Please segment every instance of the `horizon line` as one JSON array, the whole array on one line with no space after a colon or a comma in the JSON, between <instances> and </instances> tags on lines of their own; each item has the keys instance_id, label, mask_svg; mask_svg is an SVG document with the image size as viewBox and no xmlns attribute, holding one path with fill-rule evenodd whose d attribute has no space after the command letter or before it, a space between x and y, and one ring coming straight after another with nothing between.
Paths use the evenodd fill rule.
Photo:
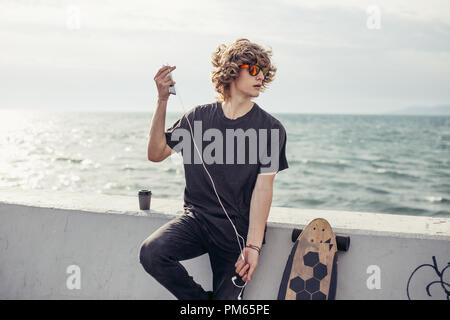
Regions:
<instances>
[{"instance_id":1,"label":"horizon line","mask_svg":"<svg viewBox=\"0 0 450 320\"><path fill-rule=\"evenodd\" d=\"M137 113L148 113L152 114L155 110L148 110L136 109L132 110L128 109L90 109L92 110L81 109L77 110L73 109L65 109L65 110L53 108L40 108L36 109L28 108L0 108L0 111L27 111L40 112L38 111L47 112L72 113ZM365 113L343 112L277 112L273 112L267 111L272 114L301 115L373 115L408 116L450 116L450 114L428 114L400 113L397 111L374 113ZM166 111L166 114L183 114L183 111Z\"/></svg>"}]
</instances>

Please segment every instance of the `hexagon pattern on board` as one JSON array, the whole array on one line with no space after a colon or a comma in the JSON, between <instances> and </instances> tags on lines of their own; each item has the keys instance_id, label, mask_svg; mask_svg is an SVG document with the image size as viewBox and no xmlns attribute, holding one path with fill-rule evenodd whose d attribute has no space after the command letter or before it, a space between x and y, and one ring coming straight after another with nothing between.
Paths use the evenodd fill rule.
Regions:
<instances>
[{"instance_id":1,"label":"hexagon pattern on board","mask_svg":"<svg viewBox=\"0 0 450 320\"><path fill-rule=\"evenodd\" d=\"M320 281L326 277L328 273L327 266L319 262L319 256L317 252L310 251L303 256L304 265L313 268L313 277L307 279L303 279L299 276L295 277L290 280L289 287L292 290L296 293L296 299L299 300L324 300L328 297L320 291Z\"/></svg>"},{"instance_id":2,"label":"hexagon pattern on board","mask_svg":"<svg viewBox=\"0 0 450 320\"><path fill-rule=\"evenodd\" d=\"M321 263L320 263L316 265L313 270L314 276L316 278L319 280L321 280L327 276L327 266Z\"/></svg>"},{"instance_id":3,"label":"hexagon pattern on board","mask_svg":"<svg viewBox=\"0 0 450 320\"><path fill-rule=\"evenodd\" d=\"M302 292L300 291L304 290L305 285L304 284L304 280L298 276L292 279L291 279L289 287L292 290L297 293L298 292Z\"/></svg>"},{"instance_id":4,"label":"hexagon pattern on board","mask_svg":"<svg viewBox=\"0 0 450 320\"><path fill-rule=\"evenodd\" d=\"M305 266L309 266L312 267L316 265L319 261L319 256L317 252L314 252L310 251L303 257L304 263Z\"/></svg>"},{"instance_id":5,"label":"hexagon pattern on board","mask_svg":"<svg viewBox=\"0 0 450 320\"><path fill-rule=\"evenodd\" d=\"M305 285L307 291L312 294L313 293L314 293L320 289L320 281L316 279L314 277L307 280L306 279Z\"/></svg>"}]
</instances>

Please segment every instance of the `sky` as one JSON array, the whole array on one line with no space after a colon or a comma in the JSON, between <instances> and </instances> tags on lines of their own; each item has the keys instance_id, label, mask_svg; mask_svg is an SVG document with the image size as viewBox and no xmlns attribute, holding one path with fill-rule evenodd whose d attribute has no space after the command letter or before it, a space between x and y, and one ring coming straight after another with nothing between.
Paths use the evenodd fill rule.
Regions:
<instances>
[{"instance_id":1,"label":"sky","mask_svg":"<svg viewBox=\"0 0 450 320\"><path fill-rule=\"evenodd\" d=\"M166 63L178 66L172 75L176 83L177 96L170 96L168 112L180 112L194 106L213 102L216 95L211 79L211 55L221 43L229 45L239 38L245 38L273 51L272 62L278 69L274 81L253 101L269 112L300 113L374 114L392 112L406 107L450 105L450 0L395 0L381 1L369 0L311 1L275 0L240 1L234 0L176 0L166 1L142 0L114 1L0 0L0 109L20 109L74 111L154 111L157 98L156 84L153 79L159 68Z\"/></svg>"}]
</instances>

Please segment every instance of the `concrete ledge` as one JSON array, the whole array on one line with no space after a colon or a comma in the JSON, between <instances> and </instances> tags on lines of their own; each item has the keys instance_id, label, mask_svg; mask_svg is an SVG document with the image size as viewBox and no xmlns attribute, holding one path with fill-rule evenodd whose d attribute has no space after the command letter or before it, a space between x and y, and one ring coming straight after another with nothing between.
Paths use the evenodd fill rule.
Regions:
<instances>
[{"instance_id":1,"label":"concrete ledge","mask_svg":"<svg viewBox=\"0 0 450 320\"><path fill-rule=\"evenodd\" d=\"M280 207L272 207L268 220L268 226L277 226L290 228L306 226L309 222L317 217L322 217L329 221L336 233L345 232L358 233L368 235L388 235L450 240L450 218L441 218L364 212L328 210L303 209ZM36 207L66 209L111 214L123 214L141 216L171 218L183 213L183 202L178 200L152 198L150 210L139 210L138 197L98 194L84 194L58 191L52 192L39 190L5 189L0 189L0 203L19 204Z\"/></svg>"},{"instance_id":2,"label":"concrete ledge","mask_svg":"<svg viewBox=\"0 0 450 320\"><path fill-rule=\"evenodd\" d=\"M0 299L175 299L172 295L145 272L139 262L138 253L141 242L158 228L182 212L182 202L168 199L152 199L150 211L139 211L137 197L14 189L0 189L0 291ZM336 233L344 233L351 236L351 244L349 252L339 252L339 268L337 299L406 299L406 286L409 276L418 265L431 262L434 255L441 269L450 259L450 219L361 212L349 212L325 210L306 210L272 207L269 218L266 243L262 251L258 269L252 281L245 290L244 299L276 299L284 266L292 246L290 236L293 227L302 228L314 218L323 217L329 221ZM197 282L208 291L212 286L208 254L182 262ZM417 272L411 283L410 290L412 298L426 298L425 287L428 283L438 280L433 271ZM70 275L66 269L72 265L80 266L81 274L81 288L71 290L66 286ZM433 290L433 298L444 298L437 285ZM379 284L373 277L379 277Z\"/></svg>"}]
</instances>

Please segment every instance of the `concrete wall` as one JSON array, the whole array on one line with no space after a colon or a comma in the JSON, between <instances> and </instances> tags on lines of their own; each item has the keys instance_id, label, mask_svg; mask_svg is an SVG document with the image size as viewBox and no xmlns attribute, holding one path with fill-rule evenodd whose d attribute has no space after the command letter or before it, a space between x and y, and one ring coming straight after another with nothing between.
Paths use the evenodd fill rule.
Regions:
<instances>
[{"instance_id":1,"label":"concrete wall","mask_svg":"<svg viewBox=\"0 0 450 320\"><path fill-rule=\"evenodd\" d=\"M152 198L151 211L139 211L137 197L130 197L75 193L4 189L0 191L0 299L172 299L176 298L146 273L140 264L138 256L141 242L159 227L182 212L182 203L178 201ZM291 241L291 232L294 227L302 228L314 218L322 217L328 220L336 232L350 235L351 243L349 252L339 252L337 299L406 299L406 287L409 276L417 266L427 263L431 264L434 255L441 270L450 260L450 219L355 212L292 209L272 207L269 219L266 242L260 257L259 267L245 291L244 299L276 299L285 263L293 245ZM425 285L440 279L432 268L419 270L411 281L410 292L411 298L434 299L443 299L447 296L439 284L431 286L432 297L426 296ZM208 291L212 286L212 275L207 254L197 258L181 262L198 282ZM79 270L80 289L70 289L76 282L71 281ZM450 273L449 269L444 276L449 283Z\"/></svg>"}]
</instances>

